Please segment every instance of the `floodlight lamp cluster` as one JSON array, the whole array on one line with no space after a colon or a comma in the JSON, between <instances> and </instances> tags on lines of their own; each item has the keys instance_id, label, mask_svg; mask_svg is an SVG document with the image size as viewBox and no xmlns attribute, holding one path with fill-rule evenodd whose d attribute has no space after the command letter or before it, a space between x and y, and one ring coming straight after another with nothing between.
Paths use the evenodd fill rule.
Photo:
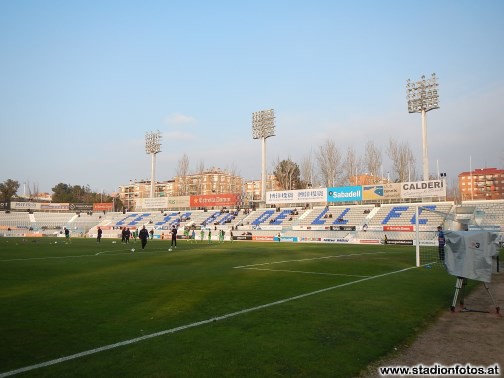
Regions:
<instances>
[{"instance_id":1,"label":"floodlight lamp cluster","mask_svg":"<svg viewBox=\"0 0 504 378\"><path fill-rule=\"evenodd\" d=\"M156 154L160 152L161 150L161 133L158 131L154 132L146 132L145 135L145 145L146 153L149 154Z\"/></svg>"},{"instance_id":2,"label":"floodlight lamp cluster","mask_svg":"<svg viewBox=\"0 0 504 378\"><path fill-rule=\"evenodd\" d=\"M409 113L419 113L423 111L427 112L427 111L439 108L439 103L438 86L436 74L434 72L431 77L432 78L426 79L424 75L419 82L412 82L408 78L406 87L407 91L408 109Z\"/></svg>"},{"instance_id":3,"label":"floodlight lamp cluster","mask_svg":"<svg viewBox=\"0 0 504 378\"><path fill-rule=\"evenodd\" d=\"M267 138L275 135L275 117L273 108L268 110L260 111L252 113L252 131L254 139L258 139Z\"/></svg>"}]
</instances>

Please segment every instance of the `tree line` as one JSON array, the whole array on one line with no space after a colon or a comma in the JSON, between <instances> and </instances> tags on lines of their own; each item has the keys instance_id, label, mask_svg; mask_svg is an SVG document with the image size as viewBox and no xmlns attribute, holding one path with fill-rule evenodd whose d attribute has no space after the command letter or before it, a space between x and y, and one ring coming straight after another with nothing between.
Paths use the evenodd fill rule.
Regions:
<instances>
[{"instance_id":1,"label":"tree line","mask_svg":"<svg viewBox=\"0 0 504 378\"><path fill-rule=\"evenodd\" d=\"M365 173L369 175L373 183L379 183L383 181L383 151L370 140L365 145L363 155L359 156L352 146L345 151L340 150L333 139L329 139L302 159L299 164L290 158L280 160L278 157L274 164L273 174L283 190L303 189L313 187L330 187L346 185L356 185L355 177ZM398 142L390 138L385 152L390 160L391 166L386 179L391 182L417 181L417 176L414 154L407 142ZM109 202L113 200L110 195L92 191L89 186L73 185L61 183L52 188L53 193L52 202L86 203ZM177 176L181 178L181 187L176 195L185 195L188 191L186 179L189 174L189 157L184 153L177 165ZM0 184L0 200L8 201L15 196L20 185L18 181L9 179ZM38 192L38 186L30 187L28 182L28 199L33 198ZM203 173L205 169L204 163L200 161L196 169L197 173ZM235 176L237 169L233 164L228 173ZM241 188L232 188L237 190Z\"/></svg>"},{"instance_id":2,"label":"tree line","mask_svg":"<svg viewBox=\"0 0 504 378\"><path fill-rule=\"evenodd\" d=\"M311 187L329 187L349 185L356 185L355 178L365 173L369 175L373 184L383 182L383 152L372 141L368 141L365 145L363 156L359 156L353 147L349 147L345 152L338 148L333 140L329 138L326 142L303 158L299 164L289 158L281 160L278 158L274 165L274 176L284 190L303 189ZM386 179L391 182L415 181L417 177L414 155L407 142L400 143L390 138L385 152L392 164Z\"/></svg>"},{"instance_id":3,"label":"tree line","mask_svg":"<svg viewBox=\"0 0 504 378\"><path fill-rule=\"evenodd\" d=\"M273 162L273 174L283 190L305 189L311 187L330 187L348 185L355 185L355 177L366 173L370 176L372 183L379 183L383 181L383 152L371 141L366 143L363 156L358 156L354 148L349 148L345 151L340 150L333 139L328 139L327 141L302 159L300 163L293 161L290 157L281 160L280 158ZM414 155L407 142L401 143L390 139L385 152L391 162L392 167L389 171L386 179L391 182L416 181L417 177ZM176 174L180 183L177 195L187 195L190 191L186 180L190 174L189 156L185 152L177 164ZM205 168L204 163L200 161L195 170L202 181ZM231 175L236 175L236 166L226 171ZM202 188L195 188L196 193ZM238 191L242 188L234 188ZM203 180L199 185L203 185Z\"/></svg>"},{"instance_id":4,"label":"tree line","mask_svg":"<svg viewBox=\"0 0 504 378\"><path fill-rule=\"evenodd\" d=\"M78 185L71 185L63 183L60 183L52 188L52 202L61 203L84 203L89 204L94 203L109 202L113 202L113 197L108 194L92 191L88 185L84 186ZM0 184L0 201L9 201L17 199L22 200L34 200L38 194L38 185L28 185L26 196L21 197L16 195L17 191L19 190L20 184L18 181L12 179L8 179ZM119 199L116 199L116 204L119 209L122 205L118 203Z\"/></svg>"}]
</instances>

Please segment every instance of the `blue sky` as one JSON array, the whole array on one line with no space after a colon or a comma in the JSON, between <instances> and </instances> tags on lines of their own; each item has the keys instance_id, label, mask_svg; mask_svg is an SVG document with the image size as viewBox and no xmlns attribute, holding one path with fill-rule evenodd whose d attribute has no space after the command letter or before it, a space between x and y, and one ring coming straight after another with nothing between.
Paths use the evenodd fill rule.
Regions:
<instances>
[{"instance_id":1,"label":"blue sky","mask_svg":"<svg viewBox=\"0 0 504 378\"><path fill-rule=\"evenodd\" d=\"M331 137L343 154L350 145L361 155L368 139L382 148L385 173L391 166L385 150L389 138L408 143L416 155L417 171L421 173L421 116L407 112L405 83L408 78L416 81L435 72L439 78L440 108L427 114L430 171L435 174L437 165L452 179L469 168L470 156L473 168L488 167L504 168L504 1L489 1L251 1L31 1L0 1L0 98L1 160L0 183L9 178L38 185L40 191L50 191L55 184L88 185L94 190L112 192L131 179L150 178L150 158L144 150L144 132L158 130L163 134L162 152L157 155L156 179L165 180L174 177L178 161L186 152L192 170L202 162L205 166L234 170L248 180L261 178L261 142L252 139L251 113L273 107L276 112L276 136L267 140L268 171L276 160L290 158L298 163Z\"/></svg>"}]
</instances>

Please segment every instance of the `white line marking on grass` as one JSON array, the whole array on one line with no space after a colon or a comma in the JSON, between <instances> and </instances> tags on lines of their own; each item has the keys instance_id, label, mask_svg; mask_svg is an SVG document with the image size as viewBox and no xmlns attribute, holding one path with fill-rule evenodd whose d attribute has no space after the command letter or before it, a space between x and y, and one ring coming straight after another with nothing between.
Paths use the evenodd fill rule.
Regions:
<instances>
[{"instance_id":1,"label":"white line marking on grass","mask_svg":"<svg viewBox=\"0 0 504 378\"><path fill-rule=\"evenodd\" d=\"M23 258L0 260L0 262L26 261L35 260L43 260L58 259L75 258L94 257L102 255L108 256L121 255L127 255L138 254L135 252L128 251L126 252L103 251L95 254L84 255L62 256L49 256L43 257ZM138 253L143 254L153 253L156 251L143 251L139 250ZM165 251L164 250L157 250L159 251Z\"/></svg>"},{"instance_id":2,"label":"white line marking on grass","mask_svg":"<svg viewBox=\"0 0 504 378\"><path fill-rule=\"evenodd\" d=\"M44 257L24 258L12 259L4 260L0 260L0 262L24 261L37 260L43 260L58 259L77 258L90 257L94 257L98 255L99 254L92 254L90 255L84 255L62 256L48 256ZM113 253L114 255L123 254L131 254L131 252L120 252L116 253ZM109 255L112 255L112 253L103 252L98 252L101 253Z\"/></svg>"},{"instance_id":3,"label":"white line marking on grass","mask_svg":"<svg viewBox=\"0 0 504 378\"><path fill-rule=\"evenodd\" d=\"M292 262L299 262L316 260L325 259L337 258L350 257L368 255L382 254L387 252L373 252L371 253L350 254L344 255L333 255L320 257L301 259L292 260L288 260L272 262L263 263L247 265L234 267L235 268L242 268L259 266L277 264Z\"/></svg>"},{"instance_id":4,"label":"white line marking on grass","mask_svg":"<svg viewBox=\"0 0 504 378\"><path fill-rule=\"evenodd\" d=\"M0 262L4 262L21 261L41 260L59 259L74 258L92 257L96 255L76 255L74 256L49 256L45 257L25 258L12 259L4 260L0 260Z\"/></svg>"},{"instance_id":5,"label":"white line marking on grass","mask_svg":"<svg viewBox=\"0 0 504 378\"><path fill-rule=\"evenodd\" d=\"M272 269L264 268L245 267L241 269L245 269L250 270L267 271L280 272L297 273L308 274L321 275L336 276L357 277L363 278L364 277L369 277L371 276L363 275L354 275L344 274L330 273L316 272L302 271L292 270Z\"/></svg>"},{"instance_id":6,"label":"white line marking on grass","mask_svg":"<svg viewBox=\"0 0 504 378\"><path fill-rule=\"evenodd\" d=\"M52 360L1 373L0 378L6 377L33 370L80 358L86 356L136 343L149 339L175 333L181 331L203 325L259 310L297 300L336 289L378 278L384 277L390 275L404 272L416 268L412 267L368 277L334 286L299 295L258 306L238 311L220 316L170 329L120 342L78 353Z\"/></svg>"}]
</instances>

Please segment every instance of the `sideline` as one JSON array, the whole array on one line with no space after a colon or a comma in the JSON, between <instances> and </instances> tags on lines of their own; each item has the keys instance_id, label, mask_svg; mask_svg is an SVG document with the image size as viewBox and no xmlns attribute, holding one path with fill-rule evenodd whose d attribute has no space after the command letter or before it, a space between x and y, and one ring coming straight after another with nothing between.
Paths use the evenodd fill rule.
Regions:
<instances>
[{"instance_id":1,"label":"sideline","mask_svg":"<svg viewBox=\"0 0 504 378\"><path fill-rule=\"evenodd\" d=\"M116 348L140 342L145 340L181 331L199 326L226 319L240 315L293 301L337 289L394 274L395 274L418 268L412 265L412 267L368 277L338 285L291 297L262 305L215 317L205 320L154 333L108 345L82 352L52 360L1 373L0 378L12 376L21 373L53 365Z\"/></svg>"},{"instance_id":2,"label":"sideline","mask_svg":"<svg viewBox=\"0 0 504 378\"><path fill-rule=\"evenodd\" d=\"M78 258L104 256L127 255L127 254L132 255L153 253L157 251L164 251L164 249L160 250L156 250L142 251L135 250L138 252L133 253L130 251L125 252L109 251L101 251L97 253L94 253L86 255L80 255L58 256L35 257L31 258L22 258L12 259L0 260L0 262L28 261L35 260L46 260L57 259Z\"/></svg>"}]
</instances>

